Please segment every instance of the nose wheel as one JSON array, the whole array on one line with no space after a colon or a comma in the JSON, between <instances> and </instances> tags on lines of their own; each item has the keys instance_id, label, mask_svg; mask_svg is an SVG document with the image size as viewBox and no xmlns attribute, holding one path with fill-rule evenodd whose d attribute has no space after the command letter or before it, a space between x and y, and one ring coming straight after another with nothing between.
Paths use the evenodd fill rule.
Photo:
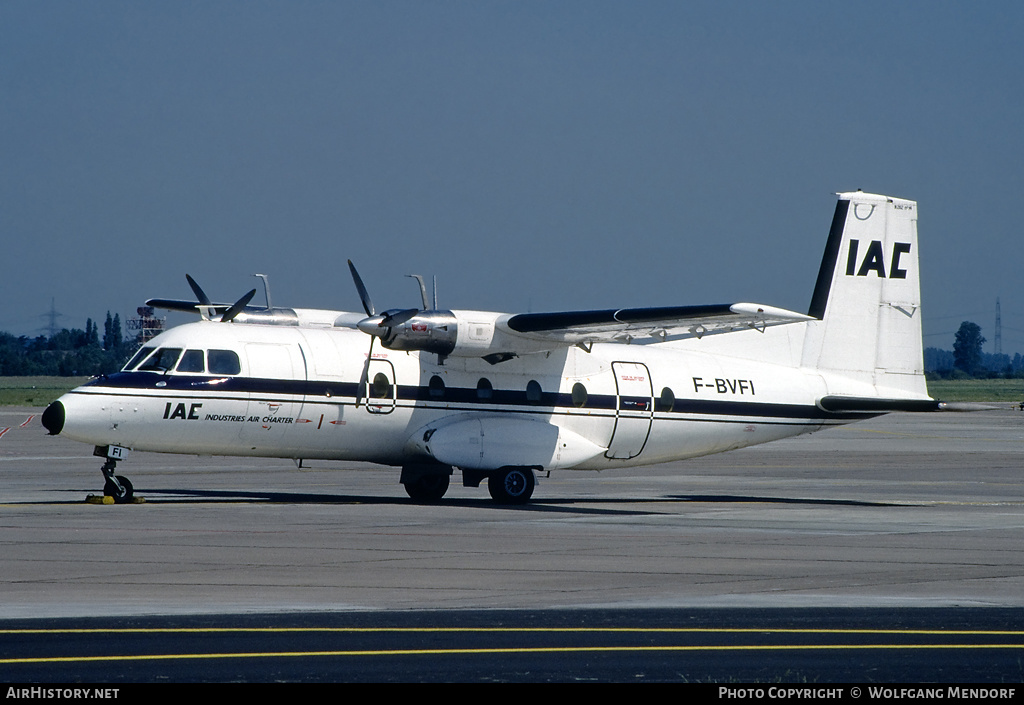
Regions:
<instances>
[{"instance_id":1,"label":"nose wheel","mask_svg":"<svg viewBox=\"0 0 1024 705\"><path fill-rule=\"evenodd\" d=\"M103 465L102 470L105 480L104 487L104 495L112 498L115 504L128 503L132 501L134 495L132 483L124 476L115 475L116 461L112 459L108 459Z\"/></svg>"}]
</instances>

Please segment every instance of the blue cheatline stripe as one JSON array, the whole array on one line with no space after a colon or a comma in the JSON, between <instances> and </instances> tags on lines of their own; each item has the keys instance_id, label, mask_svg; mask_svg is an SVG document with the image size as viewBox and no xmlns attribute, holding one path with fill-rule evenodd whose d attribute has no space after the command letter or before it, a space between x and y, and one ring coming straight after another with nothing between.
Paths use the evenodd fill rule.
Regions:
<instances>
[{"instance_id":1,"label":"blue cheatline stripe","mask_svg":"<svg viewBox=\"0 0 1024 705\"><path fill-rule=\"evenodd\" d=\"M196 393L212 393L239 400L245 400L252 394L300 396L308 403L342 403L341 399L356 399L360 384L353 382L342 382L270 379L263 378L168 375L146 372L115 373L92 381L83 386L155 392L160 396L178 397ZM613 395L590 394L584 407L575 407L570 393L544 392L538 401L529 401L525 390L491 390L488 398L479 397L476 388L446 387L441 395L433 394L428 386L397 385L397 400L425 404L472 404L477 411L481 407L523 407L516 412L534 409L587 409L615 412L617 398ZM655 398L655 412L661 417L678 414L801 420L853 420L873 417L878 413L860 412L826 412L814 405L715 400L677 399L671 409L663 408ZM652 398L623 396L623 408L633 415L647 411Z\"/></svg>"}]
</instances>

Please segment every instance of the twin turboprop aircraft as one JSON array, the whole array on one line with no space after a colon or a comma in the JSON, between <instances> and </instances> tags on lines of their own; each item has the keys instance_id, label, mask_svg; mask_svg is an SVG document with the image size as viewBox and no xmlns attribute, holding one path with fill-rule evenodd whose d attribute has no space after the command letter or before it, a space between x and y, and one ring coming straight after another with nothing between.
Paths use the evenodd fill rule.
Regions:
<instances>
[{"instance_id":1,"label":"twin turboprop aircraft","mask_svg":"<svg viewBox=\"0 0 1024 705\"><path fill-rule=\"evenodd\" d=\"M808 314L751 303L571 312L514 314L441 309L429 304L421 278L422 308L377 312L354 266L349 265L366 314L271 307L249 306L254 290L232 305L214 304L189 276L197 302L156 299L147 304L200 314L202 320L174 328L152 339L117 373L92 380L49 405L41 419L48 432L93 445L104 462L105 494L122 503L132 500L133 485L114 470L130 449L174 453L363 461L401 467L400 481L415 501L441 500L457 467L465 485L475 487L484 481L498 503L524 503L532 497L538 472L631 467L695 457L767 442L898 410L934 410L923 375L916 202L859 192L840 193Z\"/></svg>"}]
</instances>

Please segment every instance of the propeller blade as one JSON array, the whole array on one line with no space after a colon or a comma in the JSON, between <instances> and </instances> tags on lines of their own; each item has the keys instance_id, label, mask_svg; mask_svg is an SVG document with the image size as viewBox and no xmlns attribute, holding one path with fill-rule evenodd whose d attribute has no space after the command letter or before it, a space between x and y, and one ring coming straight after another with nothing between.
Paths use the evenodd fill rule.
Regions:
<instances>
[{"instance_id":1,"label":"propeller blade","mask_svg":"<svg viewBox=\"0 0 1024 705\"><path fill-rule=\"evenodd\" d=\"M408 309L389 314L390 313L385 313L381 322L380 325L388 328L395 326L400 325L420 313L420 309Z\"/></svg>"},{"instance_id":2,"label":"propeller blade","mask_svg":"<svg viewBox=\"0 0 1024 705\"><path fill-rule=\"evenodd\" d=\"M371 336L370 341L370 345L366 360L356 392L355 405L357 409L359 408L362 396L362 392L367 384L368 380L369 365L372 358L372 353L375 337Z\"/></svg>"},{"instance_id":3,"label":"propeller blade","mask_svg":"<svg viewBox=\"0 0 1024 705\"><path fill-rule=\"evenodd\" d=\"M221 317L220 322L228 322L232 320L240 313L241 313L249 302L256 294L256 289L252 289L228 309Z\"/></svg>"},{"instance_id":4,"label":"propeller blade","mask_svg":"<svg viewBox=\"0 0 1024 705\"><path fill-rule=\"evenodd\" d=\"M364 310L368 316L375 316L375 310L369 295L352 261L348 259L348 265L361 300Z\"/></svg>"},{"instance_id":5,"label":"propeller blade","mask_svg":"<svg viewBox=\"0 0 1024 705\"><path fill-rule=\"evenodd\" d=\"M211 301L195 280L188 274L186 274L186 278L189 284L197 298L199 304L206 306L212 305Z\"/></svg>"}]
</instances>

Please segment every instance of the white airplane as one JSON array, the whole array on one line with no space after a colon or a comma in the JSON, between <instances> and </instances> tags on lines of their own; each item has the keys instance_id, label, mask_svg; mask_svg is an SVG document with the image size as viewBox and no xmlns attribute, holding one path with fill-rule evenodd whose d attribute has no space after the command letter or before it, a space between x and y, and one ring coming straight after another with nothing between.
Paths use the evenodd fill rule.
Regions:
<instances>
[{"instance_id":1,"label":"white airplane","mask_svg":"<svg viewBox=\"0 0 1024 705\"><path fill-rule=\"evenodd\" d=\"M898 410L933 410L939 405L929 397L923 373L916 202L860 192L840 193L808 315L752 303L571 312L512 314L464 310L436 310L419 278L423 308L376 312L355 267L349 263L366 314L271 307L248 306L255 289L233 305L213 304L189 276L198 301L150 300L149 305L201 313L202 320L170 329L148 342L118 373L94 379L50 404L41 418L47 431L95 446L104 463L105 493L119 503L132 500L132 484L114 470L130 449L181 454L249 456L361 461L401 467L400 481L415 501L437 501L446 493L454 467L461 470L465 487L486 481L492 498L501 504L529 501L539 472L632 467L695 457L768 442Z\"/></svg>"}]
</instances>

